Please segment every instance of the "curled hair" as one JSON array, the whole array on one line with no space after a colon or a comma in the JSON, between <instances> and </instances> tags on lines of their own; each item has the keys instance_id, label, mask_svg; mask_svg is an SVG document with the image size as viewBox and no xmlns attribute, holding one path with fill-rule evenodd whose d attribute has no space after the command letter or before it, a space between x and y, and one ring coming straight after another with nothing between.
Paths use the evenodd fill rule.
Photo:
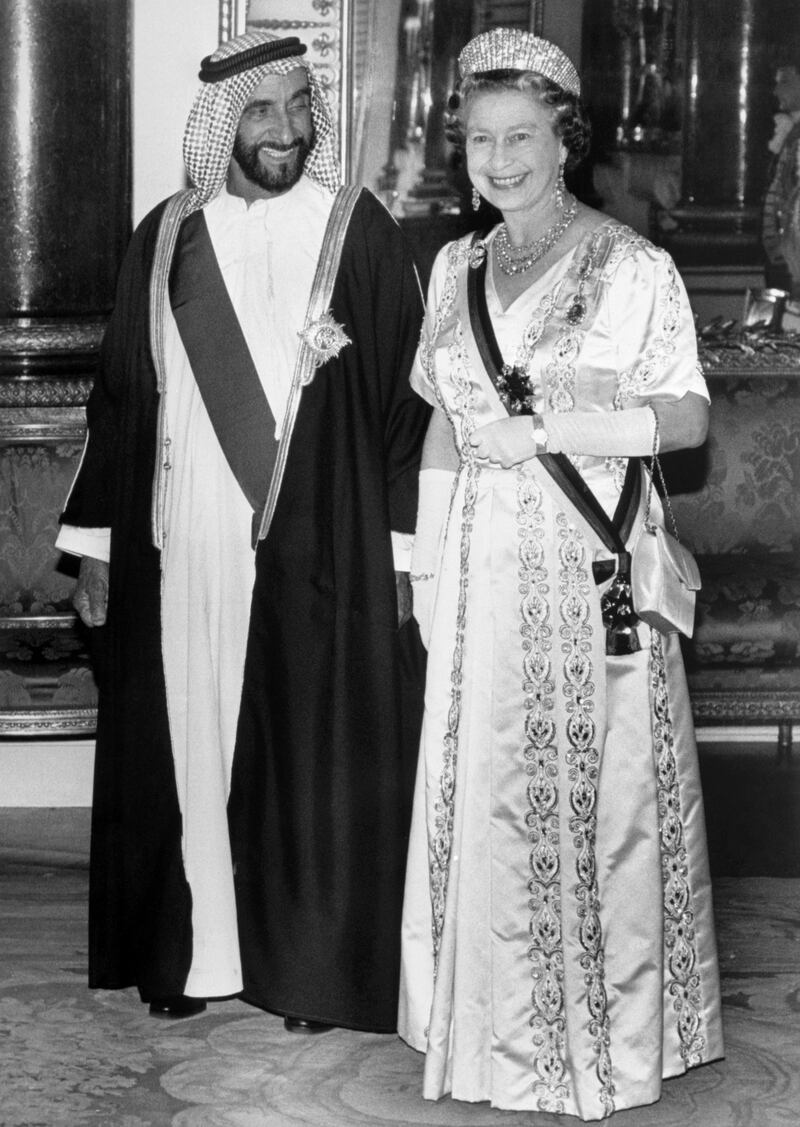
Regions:
<instances>
[{"instance_id":1,"label":"curled hair","mask_svg":"<svg viewBox=\"0 0 800 1127\"><path fill-rule=\"evenodd\" d=\"M497 92L505 89L526 92L539 99L540 103L554 111L552 125L555 135L559 137L567 151L565 167L568 171L577 166L589 150L591 134L591 125L582 102L578 96L567 91L551 80L535 72L514 70L495 70L468 75L463 81L459 90L451 96L445 122L445 131L448 140L463 151L465 140L464 122L469 102L475 94L482 92Z\"/></svg>"}]
</instances>

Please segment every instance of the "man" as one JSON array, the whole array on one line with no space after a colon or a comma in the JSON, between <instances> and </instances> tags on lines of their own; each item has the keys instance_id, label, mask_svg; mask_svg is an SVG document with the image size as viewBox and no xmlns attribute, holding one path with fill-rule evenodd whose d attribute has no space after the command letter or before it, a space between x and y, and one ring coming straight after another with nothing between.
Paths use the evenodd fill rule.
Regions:
<instances>
[{"instance_id":1,"label":"man","mask_svg":"<svg viewBox=\"0 0 800 1127\"><path fill-rule=\"evenodd\" d=\"M402 544L415 525L417 464L428 413L407 385L422 315L418 282L399 228L369 192L340 189L330 111L300 41L252 32L226 43L201 63L202 86L189 118L183 150L194 189L176 194L145 219L131 240L87 413L88 444L63 517L59 546L83 556L74 604L96 635L100 692L92 834L90 909L90 986L137 987L155 1015L182 1016L200 1011L208 998L234 995L284 1016L287 1028L310 1033L334 1025L388 1032L395 1030L402 884L420 712L418 635L413 634Z\"/></svg>"},{"instance_id":2,"label":"man","mask_svg":"<svg viewBox=\"0 0 800 1127\"><path fill-rule=\"evenodd\" d=\"M763 211L762 240L767 260L765 267L765 278L767 285L787 290L796 297L800 297L800 68L791 64L777 69L774 90L779 110L775 117L775 133L769 144L770 151L775 154Z\"/></svg>"}]
</instances>

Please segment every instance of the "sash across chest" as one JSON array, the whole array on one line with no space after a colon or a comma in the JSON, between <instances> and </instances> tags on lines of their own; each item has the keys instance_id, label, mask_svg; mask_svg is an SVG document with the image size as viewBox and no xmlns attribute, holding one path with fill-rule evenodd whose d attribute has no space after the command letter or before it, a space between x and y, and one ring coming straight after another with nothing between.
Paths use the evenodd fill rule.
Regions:
<instances>
[{"instance_id":1,"label":"sash across chest","mask_svg":"<svg viewBox=\"0 0 800 1127\"><path fill-rule=\"evenodd\" d=\"M255 514L262 514L278 453L275 435L276 423L227 290L211 241L203 212L196 210L183 221L178 236L169 283L170 304L193 373L215 433L231 470Z\"/></svg>"}]
</instances>

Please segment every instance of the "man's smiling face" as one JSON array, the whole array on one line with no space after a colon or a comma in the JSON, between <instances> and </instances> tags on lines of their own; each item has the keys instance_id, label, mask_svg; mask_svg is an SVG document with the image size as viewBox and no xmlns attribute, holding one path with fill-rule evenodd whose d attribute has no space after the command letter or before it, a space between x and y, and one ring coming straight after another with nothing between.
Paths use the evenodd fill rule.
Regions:
<instances>
[{"instance_id":1,"label":"man's smiling face","mask_svg":"<svg viewBox=\"0 0 800 1127\"><path fill-rule=\"evenodd\" d=\"M230 191L247 198L280 195L298 183L313 142L313 127L311 115L311 98L306 70L297 67L287 75L268 75L253 93L245 107L240 120L233 151L229 181Z\"/></svg>"}]
</instances>

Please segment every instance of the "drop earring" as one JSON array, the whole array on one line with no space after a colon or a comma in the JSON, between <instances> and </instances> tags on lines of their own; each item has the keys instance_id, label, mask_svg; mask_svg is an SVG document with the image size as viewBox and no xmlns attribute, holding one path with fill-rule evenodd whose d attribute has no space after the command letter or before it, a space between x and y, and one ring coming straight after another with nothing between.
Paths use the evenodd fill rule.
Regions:
<instances>
[{"instance_id":1,"label":"drop earring","mask_svg":"<svg viewBox=\"0 0 800 1127\"><path fill-rule=\"evenodd\" d=\"M563 211L565 204L565 186L564 173L565 159L563 156L559 163L559 167L558 176L554 190L554 197L556 206L558 210Z\"/></svg>"},{"instance_id":2,"label":"drop earring","mask_svg":"<svg viewBox=\"0 0 800 1127\"><path fill-rule=\"evenodd\" d=\"M481 196L477 190L473 185L472 191L471 200L473 211L477 212L479 210L481 203Z\"/></svg>"}]
</instances>

